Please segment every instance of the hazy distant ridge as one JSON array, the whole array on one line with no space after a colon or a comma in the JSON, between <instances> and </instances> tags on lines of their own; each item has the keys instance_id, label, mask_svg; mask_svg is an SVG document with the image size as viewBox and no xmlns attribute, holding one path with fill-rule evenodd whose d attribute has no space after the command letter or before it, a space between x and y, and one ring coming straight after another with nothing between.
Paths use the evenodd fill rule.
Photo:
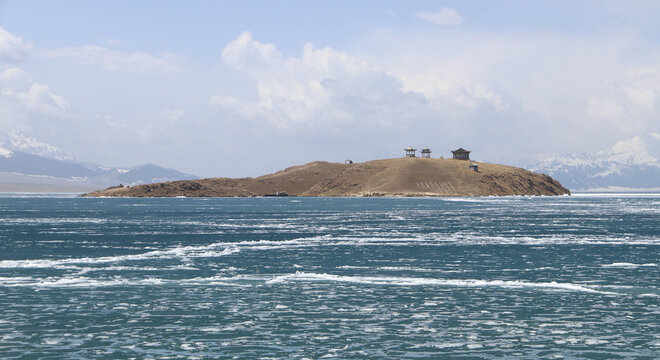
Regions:
<instances>
[{"instance_id":1,"label":"hazy distant ridge","mask_svg":"<svg viewBox=\"0 0 660 360\"><path fill-rule=\"evenodd\" d=\"M651 189L660 188L660 161L657 156L660 140L654 133L649 136L642 136L623 141L617 142L613 147L592 153L569 154L549 156L541 162L527 166L530 170L547 174L558 180L565 186L573 190L582 190L612 188Z\"/></svg>"},{"instance_id":2,"label":"hazy distant ridge","mask_svg":"<svg viewBox=\"0 0 660 360\"><path fill-rule=\"evenodd\" d=\"M105 187L122 183L128 185L134 185L164 181L194 179L198 177L175 170L151 164L145 164L125 169L104 167L99 165L75 161L71 155L55 147L15 133L10 134L0 134L0 183L16 183L18 178L21 183L35 183L31 178L38 177L42 179L39 183L46 185L61 184L63 179L68 185L77 184L82 186ZM21 180L17 175L23 175L25 180Z\"/></svg>"}]
</instances>

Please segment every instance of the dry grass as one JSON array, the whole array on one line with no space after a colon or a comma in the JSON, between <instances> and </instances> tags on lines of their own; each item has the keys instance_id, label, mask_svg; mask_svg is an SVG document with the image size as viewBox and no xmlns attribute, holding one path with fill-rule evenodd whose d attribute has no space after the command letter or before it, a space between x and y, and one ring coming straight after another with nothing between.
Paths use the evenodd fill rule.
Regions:
<instances>
[{"instance_id":1,"label":"dry grass","mask_svg":"<svg viewBox=\"0 0 660 360\"><path fill-rule=\"evenodd\" d=\"M172 197L177 196L187 196L191 197L208 196L222 197L235 196L262 196L279 192L300 196L479 196L502 195L562 195L570 192L548 176L508 166L447 159L399 158L378 160L348 165L339 163L315 162L285 169L276 173L254 178L214 178L171 182L143 185L127 188L113 188L86 194L92 196ZM478 164L479 172L472 171L468 166L473 163Z\"/></svg>"}]
</instances>

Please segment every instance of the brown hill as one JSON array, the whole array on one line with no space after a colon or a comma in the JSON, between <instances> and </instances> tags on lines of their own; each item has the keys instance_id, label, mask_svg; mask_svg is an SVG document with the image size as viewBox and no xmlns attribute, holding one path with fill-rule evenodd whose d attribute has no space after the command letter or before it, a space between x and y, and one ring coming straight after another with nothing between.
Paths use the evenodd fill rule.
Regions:
<instances>
[{"instance_id":1,"label":"brown hill","mask_svg":"<svg viewBox=\"0 0 660 360\"><path fill-rule=\"evenodd\" d=\"M291 167L276 173L254 178L212 178L196 180L185 180L126 187L114 187L90 193L84 196L147 197L173 197L177 196L204 197L263 196L283 192L289 195L304 196L460 196L523 195L558 195L571 194L560 183L548 176L509 166L448 159L408 158L373 160L365 163L347 164L322 162L318 161L299 166ZM477 173L469 168L469 164L478 164Z\"/></svg>"},{"instance_id":2,"label":"brown hill","mask_svg":"<svg viewBox=\"0 0 660 360\"><path fill-rule=\"evenodd\" d=\"M289 195L304 196L478 196L501 195L562 195L571 193L555 180L548 176L509 166L447 159L403 158L370 161L351 165L318 161L303 165L291 167L276 173L255 178L243 178L239 179L219 178L174 181L128 187L114 187L90 193L84 196L159 197L190 196L195 197L262 196L283 192ZM477 164L480 169L476 172L469 168L468 164Z\"/></svg>"}]
</instances>

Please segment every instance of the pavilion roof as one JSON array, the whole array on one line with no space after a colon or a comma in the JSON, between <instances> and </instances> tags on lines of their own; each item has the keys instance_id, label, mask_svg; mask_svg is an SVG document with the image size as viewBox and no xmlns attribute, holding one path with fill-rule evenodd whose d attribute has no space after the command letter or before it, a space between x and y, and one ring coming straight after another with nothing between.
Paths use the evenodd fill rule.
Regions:
<instances>
[{"instance_id":1,"label":"pavilion roof","mask_svg":"<svg viewBox=\"0 0 660 360\"><path fill-rule=\"evenodd\" d=\"M472 152L467 150L466 150L462 148L458 148L460 149L454 150L453 149L452 153L457 153L461 152L463 153L467 153Z\"/></svg>"}]
</instances>

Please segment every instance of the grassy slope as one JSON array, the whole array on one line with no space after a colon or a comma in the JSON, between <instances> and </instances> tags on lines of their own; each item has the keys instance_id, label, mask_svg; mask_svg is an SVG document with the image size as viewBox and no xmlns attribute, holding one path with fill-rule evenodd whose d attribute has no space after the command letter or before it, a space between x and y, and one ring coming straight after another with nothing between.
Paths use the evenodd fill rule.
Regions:
<instances>
[{"instance_id":1,"label":"grassy slope","mask_svg":"<svg viewBox=\"0 0 660 360\"><path fill-rule=\"evenodd\" d=\"M473 162L445 159L400 158L377 160L349 165L337 163L315 162L285 169L276 173L254 178L231 179L227 178L216 178L186 181L179 181L144 185L127 188L113 188L91 193L90 196L243 196L261 196L282 191L290 195L307 196L474 196L501 195L559 195L569 193L559 183L545 175L533 173L519 168L495 164L479 163L479 172L474 172L467 166Z\"/></svg>"}]
</instances>

